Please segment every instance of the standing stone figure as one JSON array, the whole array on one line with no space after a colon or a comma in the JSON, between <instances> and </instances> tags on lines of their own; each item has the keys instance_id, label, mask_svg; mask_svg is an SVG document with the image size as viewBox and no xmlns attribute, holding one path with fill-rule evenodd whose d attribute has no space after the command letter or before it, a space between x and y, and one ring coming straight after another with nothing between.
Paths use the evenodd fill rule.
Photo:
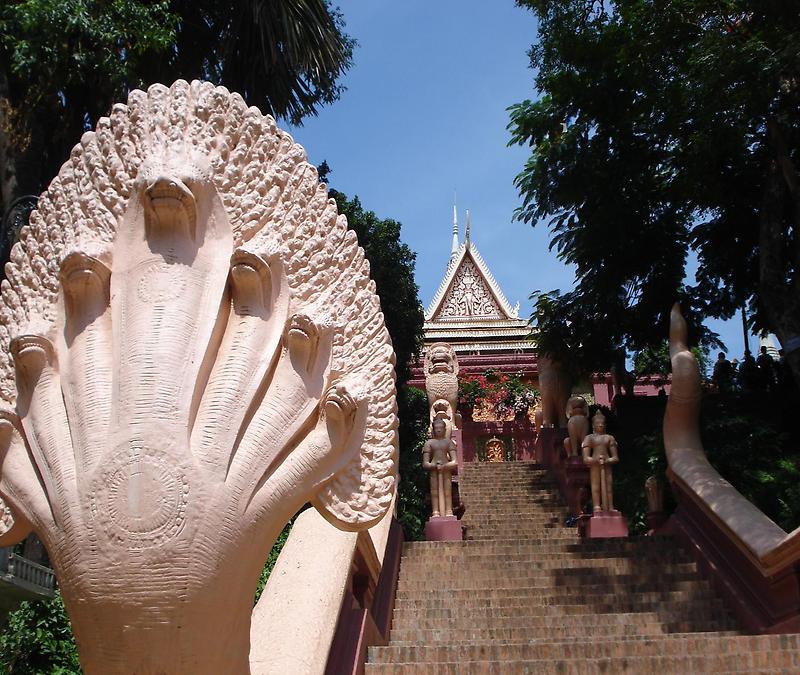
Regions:
<instances>
[{"instance_id":1,"label":"standing stone figure","mask_svg":"<svg viewBox=\"0 0 800 675\"><path fill-rule=\"evenodd\" d=\"M595 513L602 511L614 511L613 498L612 465L619 462L617 442L614 437L606 433L605 417L599 409L592 418L592 432L582 441L583 460L590 468L590 474L593 509Z\"/></svg>"},{"instance_id":2,"label":"standing stone figure","mask_svg":"<svg viewBox=\"0 0 800 675\"><path fill-rule=\"evenodd\" d=\"M432 510L432 517L447 516L453 516L452 503L452 489L451 476L457 466L456 445L447 433L447 427L445 421L440 418L435 418L432 423L433 437L423 445L422 467L430 472L430 479Z\"/></svg>"},{"instance_id":3,"label":"standing stone figure","mask_svg":"<svg viewBox=\"0 0 800 675\"><path fill-rule=\"evenodd\" d=\"M572 396L567 403L566 410L568 437L564 439L564 444L568 457L574 457L580 455L583 440L589 434L589 409L587 401L581 396Z\"/></svg>"}]
</instances>

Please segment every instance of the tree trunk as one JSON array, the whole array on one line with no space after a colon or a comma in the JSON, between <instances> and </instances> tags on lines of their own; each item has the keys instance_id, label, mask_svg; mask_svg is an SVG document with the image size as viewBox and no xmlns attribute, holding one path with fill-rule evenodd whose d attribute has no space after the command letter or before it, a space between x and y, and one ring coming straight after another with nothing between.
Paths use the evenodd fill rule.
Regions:
<instances>
[{"instance_id":1,"label":"tree trunk","mask_svg":"<svg viewBox=\"0 0 800 675\"><path fill-rule=\"evenodd\" d=\"M8 81L4 73L0 70L0 218L17 195L16 164L13 159L11 149L9 122L9 92Z\"/></svg>"},{"instance_id":2,"label":"tree trunk","mask_svg":"<svg viewBox=\"0 0 800 675\"><path fill-rule=\"evenodd\" d=\"M800 214L800 199L792 175L786 175L792 168L786 155L781 162L780 157L771 163L766 179L762 207L759 216L760 225L759 238L759 297L769 319L769 323L781 342L784 352L784 358L792 373L796 383L800 388L800 274L800 245L797 234L797 219ZM791 251L786 244L789 234L787 212L791 212L792 226L795 241Z\"/></svg>"}]
</instances>

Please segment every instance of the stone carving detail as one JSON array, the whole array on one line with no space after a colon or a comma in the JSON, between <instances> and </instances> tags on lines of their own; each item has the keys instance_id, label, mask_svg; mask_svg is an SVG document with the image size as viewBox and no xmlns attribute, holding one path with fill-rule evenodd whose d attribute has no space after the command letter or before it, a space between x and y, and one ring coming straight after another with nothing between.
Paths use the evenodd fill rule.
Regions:
<instances>
[{"instance_id":1,"label":"stone carving detail","mask_svg":"<svg viewBox=\"0 0 800 675\"><path fill-rule=\"evenodd\" d=\"M459 366L457 356L452 346L448 343L440 342L429 346L425 354L424 364L426 389L430 408L430 418L431 422L437 417L444 418L447 424L447 436L450 437L453 429L461 428L461 416L457 411Z\"/></svg>"},{"instance_id":2,"label":"stone carving detail","mask_svg":"<svg viewBox=\"0 0 800 675\"><path fill-rule=\"evenodd\" d=\"M503 314L473 261L469 258L465 257L455 275L450 289L442 304L438 317L471 317L475 316L504 318Z\"/></svg>"},{"instance_id":3,"label":"stone carving detail","mask_svg":"<svg viewBox=\"0 0 800 675\"><path fill-rule=\"evenodd\" d=\"M505 461L505 447L502 441L496 438L493 438L486 442L486 461L493 463L501 462Z\"/></svg>"},{"instance_id":4,"label":"stone carving detail","mask_svg":"<svg viewBox=\"0 0 800 675\"><path fill-rule=\"evenodd\" d=\"M83 138L39 202L10 257L0 303L0 340L11 349L0 353L0 493L14 514L14 539L35 531L45 543L59 579L86 673L215 673L248 671L249 621L258 576L271 545L288 518L309 500L336 526L355 530L375 524L390 507L395 484L396 430L393 353L365 256L299 145L241 97L207 83L180 81L134 92Z\"/></svg>"}]
</instances>

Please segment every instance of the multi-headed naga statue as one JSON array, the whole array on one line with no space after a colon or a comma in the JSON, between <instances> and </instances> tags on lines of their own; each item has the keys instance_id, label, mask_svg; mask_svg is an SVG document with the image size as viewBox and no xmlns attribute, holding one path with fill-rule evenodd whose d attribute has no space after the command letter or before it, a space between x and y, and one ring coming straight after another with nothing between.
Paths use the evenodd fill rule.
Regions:
<instances>
[{"instance_id":1,"label":"multi-headed naga statue","mask_svg":"<svg viewBox=\"0 0 800 675\"><path fill-rule=\"evenodd\" d=\"M390 505L395 484L396 430L393 353L364 255L300 146L239 96L207 83L180 81L135 92L83 138L39 202L10 257L0 303L0 455L2 459L0 491L16 519L4 543L35 531L45 543L58 576L86 673L248 673L250 615L259 571L281 527L308 500L338 527L357 530L378 522Z\"/></svg>"}]
</instances>

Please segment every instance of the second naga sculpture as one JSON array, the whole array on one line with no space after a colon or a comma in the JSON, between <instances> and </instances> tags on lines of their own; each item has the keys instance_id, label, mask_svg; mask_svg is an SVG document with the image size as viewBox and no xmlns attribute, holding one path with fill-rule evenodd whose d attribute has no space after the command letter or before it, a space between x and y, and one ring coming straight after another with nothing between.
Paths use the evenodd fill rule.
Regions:
<instances>
[{"instance_id":1,"label":"second naga sculpture","mask_svg":"<svg viewBox=\"0 0 800 675\"><path fill-rule=\"evenodd\" d=\"M249 624L257 578L274 540L288 519L309 500L334 524L345 529L367 528L386 514L395 488L396 430L393 353L364 255L300 146L237 95L206 83L181 81L134 92L83 138L44 195L11 253L0 301L0 341L11 349L0 353L0 492L15 516L14 539L35 530L48 549L77 639L82 665L86 673L246 673L249 669Z\"/></svg>"}]
</instances>

